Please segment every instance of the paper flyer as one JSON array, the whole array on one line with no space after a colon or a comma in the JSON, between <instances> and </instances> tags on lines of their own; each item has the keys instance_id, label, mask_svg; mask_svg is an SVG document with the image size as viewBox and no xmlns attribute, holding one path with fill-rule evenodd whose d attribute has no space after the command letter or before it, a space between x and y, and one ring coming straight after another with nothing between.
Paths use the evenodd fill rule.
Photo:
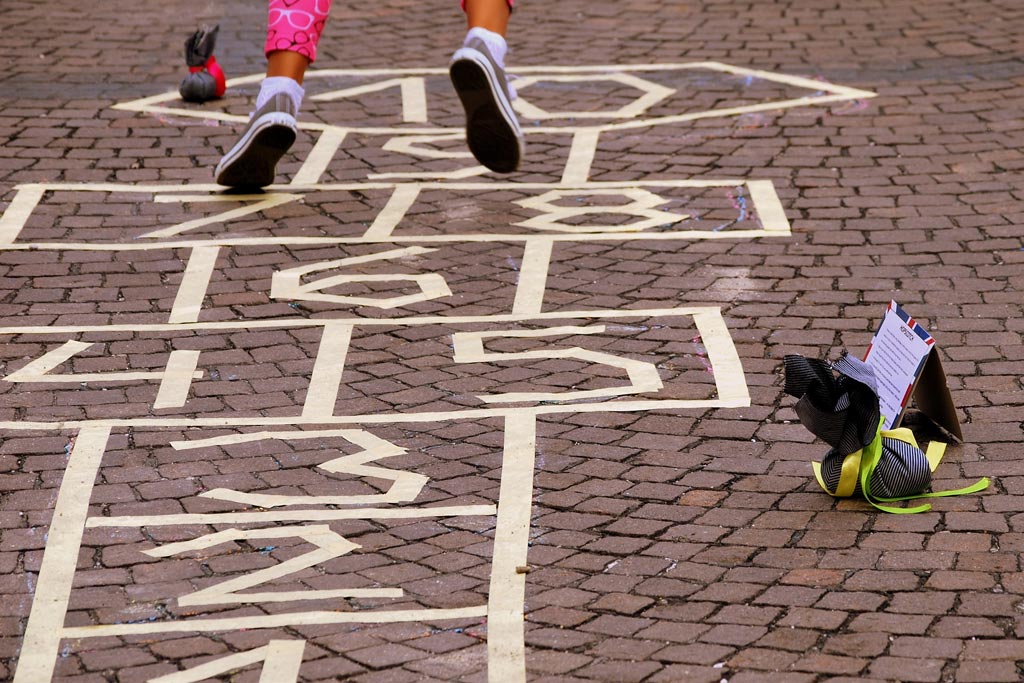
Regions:
<instances>
[{"instance_id":1,"label":"paper flyer","mask_svg":"<svg viewBox=\"0 0 1024 683\"><path fill-rule=\"evenodd\" d=\"M876 375L881 413L884 419L883 428L890 429L898 426L915 385L933 348L934 340L929 333L895 302L891 301L864 357L864 361L872 367Z\"/></svg>"}]
</instances>

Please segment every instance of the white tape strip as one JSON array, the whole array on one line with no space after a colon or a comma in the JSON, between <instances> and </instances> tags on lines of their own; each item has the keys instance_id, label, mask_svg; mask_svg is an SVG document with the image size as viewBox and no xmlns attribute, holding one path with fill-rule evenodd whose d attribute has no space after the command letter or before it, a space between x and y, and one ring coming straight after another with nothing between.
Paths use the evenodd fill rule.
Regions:
<instances>
[{"instance_id":1,"label":"white tape strip","mask_svg":"<svg viewBox=\"0 0 1024 683\"><path fill-rule=\"evenodd\" d=\"M110 427L91 425L83 428L77 435L61 485L55 506L30 614L13 683L43 683L51 680L57 657L92 490L101 459L105 450L110 431Z\"/></svg>"},{"instance_id":2,"label":"white tape strip","mask_svg":"<svg viewBox=\"0 0 1024 683\"><path fill-rule=\"evenodd\" d=\"M531 517L536 438L536 422L533 415L513 414L506 419L504 431L505 436L491 578L488 595L488 683L525 683L524 609L526 574L516 570L527 564L528 546Z\"/></svg>"}]
</instances>

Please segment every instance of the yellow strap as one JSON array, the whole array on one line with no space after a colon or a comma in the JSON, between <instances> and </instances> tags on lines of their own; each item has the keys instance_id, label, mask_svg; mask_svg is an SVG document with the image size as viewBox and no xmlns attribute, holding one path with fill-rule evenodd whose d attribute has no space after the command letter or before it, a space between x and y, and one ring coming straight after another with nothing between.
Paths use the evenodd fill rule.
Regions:
<instances>
[{"instance_id":1,"label":"yellow strap","mask_svg":"<svg viewBox=\"0 0 1024 683\"><path fill-rule=\"evenodd\" d=\"M945 451L947 444L942 442L932 441L927 448L926 455L931 471L934 472L941 461Z\"/></svg>"},{"instance_id":2,"label":"yellow strap","mask_svg":"<svg viewBox=\"0 0 1024 683\"><path fill-rule=\"evenodd\" d=\"M835 493L828 490L821 473L821 464L817 462L811 462L816 479L823 490L834 497L848 497L852 496L856 488L861 461L862 449L846 456L843 462L839 482Z\"/></svg>"},{"instance_id":3,"label":"yellow strap","mask_svg":"<svg viewBox=\"0 0 1024 683\"><path fill-rule=\"evenodd\" d=\"M990 481L987 477L983 477L973 484L959 489L919 494L914 496L895 498L878 498L878 500L885 502L893 502L923 498L931 498L963 495L978 492L986 489L989 485Z\"/></svg>"},{"instance_id":4,"label":"yellow strap","mask_svg":"<svg viewBox=\"0 0 1024 683\"><path fill-rule=\"evenodd\" d=\"M815 460L811 462L815 477L821 488L827 493L834 496L828 489L825 483L821 474L821 464Z\"/></svg>"},{"instance_id":5,"label":"yellow strap","mask_svg":"<svg viewBox=\"0 0 1024 683\"><path fill-rule=\"evenodd\" d=\"M880 435L884 438L893 438L903 442L908 443L917 448L919 448L918 444L912 431L907 428L897 428L899 429L887 430L882 430Z\"/></svg>"},{"instance_id":6,"label":"yellow strap","mask_svg":"<svg viewBox=\"0 0 1024 683\"><path fill-rule=\"evenodd\" d=\"M877 452L871 450L874 442L864 450L870 451L864 461L864 472L862 472L862 490L867 501L882 511L900 514L909 514L930 510L931 506L927 504L915 507L898 508L881 505L877 502L895 502L919 499L962 495L982 491L989 486L988 478L983 478L971 485L960 489L927 493L891 498L874 497L869 490L869 481L881 454L881 442L879 438ZM945 443L932 441L925 455L933 472L941 460L946 447ZM880 432L880 436L894 438L917 447L916 440L907 428Z\"/></svg>"},{"instance_id":7,"label":"yellow strap","mask_svg":"<svg viewBox=\"0 0 1024 683\"><path fill-rule=\"evenodd\" d=\"M840 478L836 491L836 496L841 497L849 497L854 494L858 480L858 475L861 465L861 456L863 448L845 457L842 466Z\"/></svg>"}]
</instances>

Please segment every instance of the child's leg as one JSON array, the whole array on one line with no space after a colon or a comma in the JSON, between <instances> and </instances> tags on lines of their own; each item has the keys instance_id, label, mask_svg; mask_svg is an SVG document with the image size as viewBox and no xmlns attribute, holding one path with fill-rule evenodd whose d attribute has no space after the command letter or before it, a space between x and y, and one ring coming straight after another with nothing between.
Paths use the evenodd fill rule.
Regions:
<instances>
[{"instance_id":1,"label":"child's leg","mask_svg":"<svg viewBox=\"0 0 1024 683\"><path fill-rule=\"evenodd\" d=\"M468 28L482 28L505 36L506 34L512 7L512 3L505 0L463 0L462 5L466 15Z\"/></svg>"},{"instance_id":2,"label":"child's leg","mask_svg":"<svg viewBox=\"0 0 1024 683\"><path fill-rule=\"evenodd\" d=\"M470 150L479 162L491 170L504 173L516 170L524 152L524 139L511 105L512 96L504 70L504 63L507 47L504 37L512 9L512 0L463 0L462 5L466 13L469 30L462 47L453 55L449 74L466 112L466 137Z\"/></svg>"},{"instance_id":3,"label":"child's leg","mask_svg":"<svg viewBox=\"0 0 1024 683\"><path fill-rule=\"evenodd\" d=\"M298 52L287 50L278 50L269 53L266 73L266 77L285 77L290 78L301 85L307 68L310 63L310 59Z\"/></svg>"},{"instance_id":4,"label":"child's leg","mask_svg":"<svg viewBox=\"0 0 1024 683\"><path fill-rule=\"evenodd\" d=\"M294 142L297 130L296 117L304 95L302 84L307 67L316 59L316 49L330 10L331 0L294 0L289 5L283 0L269 0L268 27L265 49L268 61L267 72L256 101L256 109L237 143L225 155L215 171L216 182L234 187L263 187L272 183L276 174L276 164Z\"/></svg>"},{"instance_id":5,"label":"child's leg","mask_svg":"<svg viewBox=\"0 0 1024 683\"><path fill-rule=\"evenodd\" d=\"M292 99L296 113L300 107L304 92L301 87L307 67L316 60L316 50L330 12L332 0L269 0L267 35L264 47L268 62L266 76L256 103L257 109L275 95L283 93Z\"/></svg>"},{"instance_id":6,"label":"child's leg","mask_svg":"<svg viewBox=\"0 0 1024 683\"><path fill-rule=\"evenodd\" d=\"M332 0L296 0L289 2L282 0L269 0L267 34L264 50L268 58L268 67L267 76L280 76L292 78L301 84L307 66L316 60L316 50L330 11Z\"/></svg>"}]
</instances>

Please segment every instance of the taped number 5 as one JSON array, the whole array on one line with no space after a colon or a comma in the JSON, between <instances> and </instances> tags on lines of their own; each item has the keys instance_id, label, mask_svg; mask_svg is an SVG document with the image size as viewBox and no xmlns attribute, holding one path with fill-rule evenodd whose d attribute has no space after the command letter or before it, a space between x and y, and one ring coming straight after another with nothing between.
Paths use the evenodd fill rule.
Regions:
<instances>
[{"instance_id":1,"label":"taped number 5","mask_svg":"<svg viewBox=\"0 0 1024 683\"><path fill-rule=\"evenodd\" d=\"M606 330L604 325L588 327L563 326L537 330L453 333L454 360L459 363L488 362L497 360L556 359L568 358L618 368L626 371L630 382L627 386L564 392L524 392L478 395L479 399L487 403L534 401L566 401L616 396L659 391L663 385L656 367L649 363L576 347L517 352L488 352L484 350L483 340L490 337L509 338L537 338L572 334L577 335L601 334Z\"/></svg>"}]
</instances>

